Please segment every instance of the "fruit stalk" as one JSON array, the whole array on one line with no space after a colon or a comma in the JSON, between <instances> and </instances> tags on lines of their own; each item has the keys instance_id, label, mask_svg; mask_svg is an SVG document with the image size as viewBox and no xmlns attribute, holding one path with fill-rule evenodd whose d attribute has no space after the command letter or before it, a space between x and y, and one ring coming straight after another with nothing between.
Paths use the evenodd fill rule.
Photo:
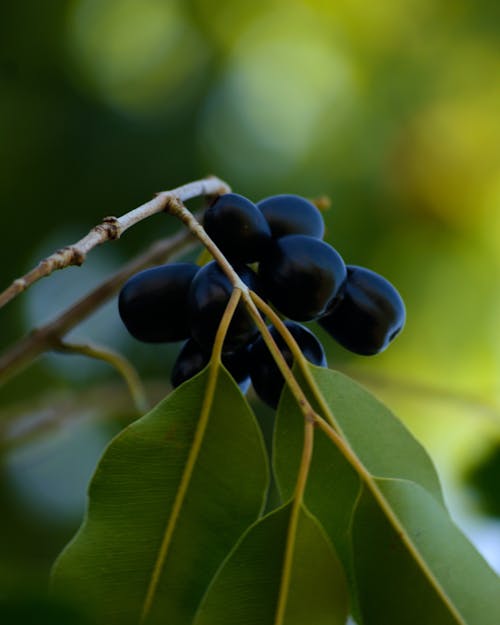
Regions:
<instances>
[{"instance_id":1,"label":"fruit stalk","mask_svg":"<svg viewBox=\"0 0 500 625\"><path fill-rule=\"evenodd\" d=\"M240 289L241 297L260 332L279 369L296 400L307 421L316 421L316 415L272 336L260 314L259 310L252 298L253 294L240 278L224 255L215 244L195 217L178 199L172 199L166 209L171 215L181 220L212 255L229 279L234 289ZM293 353L297 355L297 360L304 360L303 356L291 335L287 331L280 319L276 317L275 321L281 327L280 332L290 347Z\"/></svg>"},{"instance_id":2,"label":"fruit stalk","mask_svg":"<svg viewBox=\"0 0 500 625\"><path fill-rule=\"evenodd\" d=\"M142 415L149 410L149 406L143 385L139 376L136 370L126 358L114 350L93 345L87 344L79 344L69 343L61 340L60 345L55 350L62 353L75 354L83 355L89 357L105 362L115 368L125 381L135 405L138 415Z\"/></svg>"},{"instance_id":3,"label":"fruit stalk","mask_svg":"<svg viewBox=\"0 0 500 625\"><path fill-rule=\"evenodd\" d=\"M205 247L219 265L230 281L233 287L241 290L243 294L248 292L248 287L240 278L227 259L218 247L208 235L203 227L193 214L187 209L179 198L174 197L169 200L165 209L168 213L182 221L187 226L190 231Z\"/></svg>"}]
</instances>

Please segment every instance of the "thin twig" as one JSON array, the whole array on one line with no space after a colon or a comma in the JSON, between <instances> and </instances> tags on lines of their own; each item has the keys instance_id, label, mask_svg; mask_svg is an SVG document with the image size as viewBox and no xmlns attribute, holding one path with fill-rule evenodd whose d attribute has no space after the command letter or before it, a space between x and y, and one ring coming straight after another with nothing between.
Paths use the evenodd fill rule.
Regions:
<instances>
[{"instance_id":1,"label":"thin twig","mask_svg":"<svg viewBox=\"0 0 500 625\"><path fill-rule=\"evenodd\" d=\"M0 358L0 384L19 372L41 354L57 346L58 342L72 329L115 295L126 280L136 273L148 267L165 261L181 251L185 251L190 244L194 245L190 231L183 230L175 235L156 242L143 253L122 267L122 269L103 282L74 304L65 310L53 320L46 324L35 329L5 352ZM228 190L227 185L216 178L210 178L205 181L200 181L179 187L185 195L189 189L191 199L196 196L195 192L209 195ZM170 192L165 192L166 196L164 210L172 201L175 190ZM211 185L217 181L218 187ZM174 202L180 201L175 197Z\"/></svg>"},{"instance_id":2,"label":"thin twig","mask_svg":"<svg viewBox=\"0 0 500 625\"><path fill-rule=\"evenodd\" d=\"M119 271L103 282L48 323L35 329L29 334L14 345L0 357L0 383L18 373L27 365L44 352L53 348L61 338L115 295L126 280L139 271L149 266L163 262L179 252L187 249L190 243L192 244L190 232L182 231L175 235L159 241L154 244L143 253L128 263Z\"/></svg>"},{"instance_id":3,"label":"thin twig","mask_svg":"<svg viewBox=\"0 0 500 625\"><path fill-rule=\"evenodd\" d=\"M135 369L127 359L119 353L111 349L89 344L77 344L60 341L59 345L55 349L56 351L69 354L77 354L100 360L109 364L115 368L125 381L134 402L138 415L141 415L149 410L149 404L141 381Z\"/></svg>"},{"instance_id":4,"label":"thin twig","mask_svg":"<svg viewBox=\"0 0 500 625\"><path fill-rule=\"evenodd\" d=\"M243 294L249 291L248 287L241 279L225 256L208 235L196 216L191 213L184 205L182 201L173 199L168 205L165 210L171 215L182 221L196 238L199 240L219 265L221 269L226 275L234 288L240 289Z\"/></svg>"},{"instance_id":5,"label":"thin twig","mask_svg":"<svg viewBox=\"0 0 500 625\"><path fill-rule=\"evenodd\" d=\"M0 308L40 279L49 275L55 271L70 266L83 264L88 253L95 247L107 241L118 239L126 230L143 220L153 215L164 211L171 200L179 200L184 201L200 196L218 195L229 191L228 185L216 177L208 177L168 191L160 192L151 200L118 218L113 216L105 217L101 224L96 225L87 235L72 245L66 246L40 261L38 265L23 276L17 279L5 290L0 295Z\"/></svg>"},{"instance_id":6,"label":"thin twig","mask_svg":"<svg viewBox=\"0 0 500 625\"><path fill-rule=\"evenodd\" d=\"M124 390L121 382L114 381L98 386L86 386L82 389L74 387L71 392L58 389L25 401L7 404L0 411L0 454L16 449L55 432L82 422L95 421L101 423L109 423L115 421L124 427L137 418L137 413L127 394ZM167 381L158 379L153 381L149 380L146 385L146 396L152 400L153 405L162 399L169 388Z\"/></svg>"}]
</instances>

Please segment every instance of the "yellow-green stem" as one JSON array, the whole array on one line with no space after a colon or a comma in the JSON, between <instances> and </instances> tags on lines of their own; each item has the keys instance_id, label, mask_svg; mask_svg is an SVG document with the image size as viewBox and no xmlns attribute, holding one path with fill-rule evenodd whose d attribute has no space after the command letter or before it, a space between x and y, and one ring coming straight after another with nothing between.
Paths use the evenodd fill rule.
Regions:
<instances>
[{"instance_id":1,"label":"yellow-green stem","mask_svg":"<svg viewBox=\"0 0 500 625\"><path fill-rule=\"evenodd\" d=\"M188 209L187 209L180 200L175 201L171 200L166 208L167 212L181 220L210 253L217 262L235 288L239 288L243 292L249 289L243 282L224 255L208 235L203 227Z\"/></svg>"},{"instance_id":2,"label":"yellow-green stem","mask_svg":"<svg viewBox=\"0 0 500 625\"><path fill-rule=\"evenodd\" d=\"M287 345L290 349L294 360L298 365L302 374L320 407L322 412L334 428L339 429L336 421L329 407L317 385L312 375L307 361L294 338L284 323L272 308L255 292L251 292L250 295L258 309L264 313L278 331Z\"/></svg>"},{"instance_id":3,"label":"yellow-green stem","mask_svg":"<svg viewBox=\"0 0 500 625\"><path fill-rule=\"evenodd\" d=\"M284 621L289 593L297 533L300 514L302 504L313 451L314 433L314 423L306 418L304 424L304 439L302 455L297 478L288 529L286 545L283 564L283 570L277 607L275 617L274 625L282 625Z\"/></svg>"},{"instance_id":4,"label":"yellow-green stem","mask_svg":"<svg viewBox=\"0 0 500 625\"><path fill-rule=\"evenodd\" d=\"M306 419L313 420L314 411L301 388L277 345L253 300L254 292L250 291L243 293L243 299L267 346L280 371L283 376L285 381L297 402ZM279 324L283 325L283 321L279 320ZM297 348L302 358L303 356L297 346Z\"/></svg>"},{"instance_id":5,"label":"yellow-green stem","mask_svg":"<svg viewBox=\"0 0 500 625\"><path fill-rule=\"evenodd\" d=\"M436 588L442 599L456 619L457 623L465 625L463 618L449 599L446 593L430 568L406 532L399 519L382 493L375 480L368 470L359 459L348 443L328 424L321 417L317 416L316 423L337 447L344 457L357 472L362 482L371 493L375 499L400 538L431 583L435 584Z\"/></svg>"},{"instance_id":6,"label":"yellow-green stem","mask_svg":"<svg viewBox=\"0 0 500 625\"><path fill-rule=\"evenodd\" d=\"M150 613L168 552L194 469L203 441L210 414L211 407L215 391L219 369L219 360L226 333L242 292L235 288L230 298L219 326L214 343L206 390L198 422L183 474L175 498L155 564L145 598L140 622L145 623Z\"/></svg>"},{"instance_id":7,"label":"yellow-green stem","mask_svg":"<svg viewBox=\"0 0 500 625\"><path fill-rule=\"evenodd\" d=\"M232 318L237 307L242 294L241 290L239 288L235 288L232 293L223 316L219 325L214 342L211 360L213 364L213 368L217 370L218 361L220 360L224 341Z\"/></svg>"},{"instance_id":8,"label":"yellow-green stem","mask_svg":"<svg viewBox=\"0 0 500 625\"><path fill-rule=\"evenodd\" d=\"M240 289L243 300L249 312L260 331L285 380L306 418L311 419L313 411L310 405L275 342L252 299L252 293L242 281L229 262L205 231L203 227L191 213L185 207L180 200L175 201L171 200L167 208L167 212L180 219L200 241L212 255L226 275L234 288ZM303 359L300 349L296 347L297 353Z\"/></svg>"}]
</instances>

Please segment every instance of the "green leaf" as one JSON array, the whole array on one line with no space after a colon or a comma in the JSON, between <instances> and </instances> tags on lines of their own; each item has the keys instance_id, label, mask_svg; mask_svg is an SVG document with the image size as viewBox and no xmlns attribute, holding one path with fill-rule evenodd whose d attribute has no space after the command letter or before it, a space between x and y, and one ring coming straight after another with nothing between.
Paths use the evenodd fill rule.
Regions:
<instances>
[{"instance_id":1,"label":"green leaf","mask_svg":"<svg viewBox=\"0 0 500 625\"><path fill-rule=\"evenodd\" d=\"M359 622L368 625L395 625L419 623L486 625L500 622L500 602L491 609L492 597L500 596L499 580L452 522L445 508L439 480L429 457L423 448L389 410L358 384L340 373L310 366L312 374L337 423L340 435L349 444L354 460L349 461L327 436L316 427L313 456L304 498L305 505L316 517L332 541L346 569L351 589L354 612ZM274 466L280 491L285 498L293 491L303 443L303 416L289 392L285 390L278 409L274 445ZM392 558L379 546L380 518L391 529L393 542L399 542L399 551L406 559ZM472 603L473 596L488 607L493 620L481 612L472 617L466 606ZM440 537L430 550L418 538L438 534L444 526L452 546ZM441 575L442 569L457 566L450 552L454 550L461 554L462 563L453 578ZM404 485L405 496L393 492L395 483ZM370 514L364 510L367 497L371 501ZM311 401L321 415L321 407L311 397ZM369 591L370 584L379 590L378 595ZM408 575L408 561L413 568L413 576ZM459 587L469 597L459 598ZM421 619L412 620L413 610ZM438 619L433 616L438 613L447 615ZM427 504L422 506L422 492ZM378 611L372 607L379 600ZM416 528L413 519L419 519Z\"/></svg>"},{"instance_id":2,"label":"green leaf","mask_svg":"<svg viewBox=\"0 0 500 625\"><path fill-rule=\"evenodd\" d=\"M195 625L340 625L346 622L348 609L347 588L342 568L330 543L316 521L304 508L300 507L296 531L292 537L289 532L293 511L293 501L269 514L249 528L221 568L207 592L195 621ZM277 621L277 611L280 595L286 591L286 605L283 618ZM290 547L294 539L290 570L286 573L284 565L286 549Z\"/></svg>"},{"instance_id":3,"label":"green leaf","mask_svg":"<svg viewBox=\"0 0 500 625\"><path fill-rule=\"evenodd\" d=\"M498 625L500 621L500 583L498 578L454 524L447 513L426 490L417 484L403 480L376 479L377 486L404 533L399 533L367 488L363 488L353 519L352 534L354 570L365 624L396 623L411 625L434 623L441 625L469 624L474 625Z\"/></svg>"},{"instance_id":4,"label":"green leaf","mask_svg":"<svg viewBox=\"0 0 500 625\"><path fill-rule=\"evenodd\" d=\"M415 481L434 494L437 500L444 503L438 478L429 456L421 445L394 415L365 389L341 373L310 365L310 369L328 405L335 416L345 438L356 455L371 474L383 477L395 477ZM331 539L348 573L351 567L350 558L350 544L348 536L353 509L361 484L359 475L325 434L317 428L314 443L314 450L305 497L305 504L318 519ZM274 441L274 468L280 493L285 501L292 496L301 455L303 440L303 416L290 392L286 390L283 394L278 408ZM310 400L320 414L322 410L315 401ZM301 385L306 389L306 383L296 372Z\"/></svg>"},{"instance_id":5,"label":"green leaf","mask_svg":"<svg viewBox=\"0 0 500 625\"><path fill-rule=\"evenodd\" d=\"M260 431L245 399L228 373L220 366L213 393L208 386L211 371L209 367L177 389L148 414L127 428L112 441L97 468L89 489L88 511L81 529L57 561L53 573L53 589L82 598L98 623L124 625L142 623L190 624L207 586L220 564L245 530L261 513L267 488L268 474L266 455Z\"/></svg>"},{"instance_id":6,"label":"green leaf","mask_svg":"<svg viewBox=\"0 0 500 625\"><path fill-rule=\"evenodd\" d=\"M387 407L380 402L361 386L340 372L308 365L325 400L338 423L340 432L370 474L380 477L408 479L422 485L444 505L441 487L432 461L423 447ZM278 434L282 428L293 428L295 432L294 452L283 447L287 442L279 442L281 448L277 448L276 469L281 469L280 463L284 464L286 471L280 471L280 485L284 493L293 491L294 475L288 475L289 455L293 455L296 469L301 458L296 449L297 440L302 446L303 418L291 394L287 390L283 395L278 411L277 424ZM297 415L293 423L289 423L288 414L292 412ZM313 404L320 414L322 410L313 399ZM305 390L306 385L299 375L299 380Z\"/></svg>"}]
</instances>

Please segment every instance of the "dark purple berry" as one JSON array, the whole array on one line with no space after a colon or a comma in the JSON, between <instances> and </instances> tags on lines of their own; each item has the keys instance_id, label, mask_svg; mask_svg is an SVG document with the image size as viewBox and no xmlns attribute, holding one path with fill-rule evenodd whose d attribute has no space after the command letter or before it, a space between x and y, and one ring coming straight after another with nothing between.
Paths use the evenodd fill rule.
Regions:
<instances>
[{"instance_id":1,"label":"dark purple berry","mask_svg":"<svg viewBox=\"0 0 500 625\"><path fill-rule=\"evenodd\" d=\"M273 408L277 407L284 384L284 379L262 337L260 335L250 348L250 374L253 386L260 399ZM312 363L318 366L326 366L326 358L322 345L312 332L302 325L287 320L285 324L291 333L305 357ZM287 363L291 367L293 363L292 353L275 327L269 326L270 331Z\"/></svg>"},{"instance_id":2,"label":"dark purple berry","mask_svg":"<svg viewBox=\"0 0 500 625\"><path fill-rule=\"evenodd\" d=\"M239 194L229 193L218 197L205 213L204 218L204 227L207 233L223 253L230 260L244 263L258 261L262 256L271 238L270 228L261 211L250 201Z\"/></svg>"},{"instance_id":3,"label":"dark purple berry","mask_svg":"<svg viewBox=\"0 0 500 625\"><path fill-rule=\"evenodd\" d=\"M232 284L216 262L212 261L200 269L192 282L189 295L189 306L191 329L191 335L197 341L204 351L211 351L218 327L232 292ZM250 342L257 335L257 328L242 302L240 301L229 326L223 348L223 352L232 352L237 350ZM259 291L257 274L244 265L234 265L235 270L245 284L255 291Z\"/></svg>"},{"instance_id":4,"label":"dark purple berry","mask_svg":"<svg viewBox=\"0 0 500 625\"><path fill-rule=\"evenodd\" d=\"M283 194L266 198L260 201L257 205L265 217L270 227L272 236L275 238L293 234L301 234L311 236L322 240L324 233L324 223L320 212L316 206L304 198L297 195L287 194Z\"/></svg>"},{"instance_id":5,"label":"dark purple berry","mask_svg":"<svg viewBox=\"0 0 500 625\"><path fill-rule=\"evenodd\" d=\"M171 384L175 388L201 371L209 363L210 357L210 353L204 352L196 341L189 339L183 346L174 364L171 375ZM250 383L249 372L249 350L246 346L236 352L225 354L222 358L222 363L240 387L243 393L247 391Z\"/></svg>"},{"instance_id":6,"label":"dark purple berry","mask_svg":"<svg viewBox=\"0 0 500 625\"><path fill-rule=\"evenodd\" d=\"M318 239L303 235L289 235L273 241L264 260L259 264L259 274L265 294L281 314L294 320L301 321L309 321L323 315L335 299L346 277L346 270L343 260L336 250L328 244Z\"/></svg>"},{"instance_id":7,"label":"dark purple berry","mask_svg":"<svg viewBox=\"0 0 500 625\"><path fill-rule=\"evenodd\" d=\"M352 352L363 355L373 355L383 351L394 338L399 334L405 322L405 306L400 294L390 282L380 275L366 268L348 265L347 270L347 277L342 294L342 298L332 312L318 320L319 324L341 345Z\"/></svg>"},{"instance_id":8,"label":"dark purple berry","mask_svg":"<svg viewBox=\"0 0 500 625\"><path fill-rule=\"evenodd\" d=\"M120 291L118 302L119 312L122 320L130 334L140 341L149 342L172 342L189 338L190 328L188 316L188 296L191 283L200 267L192 263L172 263L145 270L135 275L127 281Z\"/></svg>"}]
</instances>

